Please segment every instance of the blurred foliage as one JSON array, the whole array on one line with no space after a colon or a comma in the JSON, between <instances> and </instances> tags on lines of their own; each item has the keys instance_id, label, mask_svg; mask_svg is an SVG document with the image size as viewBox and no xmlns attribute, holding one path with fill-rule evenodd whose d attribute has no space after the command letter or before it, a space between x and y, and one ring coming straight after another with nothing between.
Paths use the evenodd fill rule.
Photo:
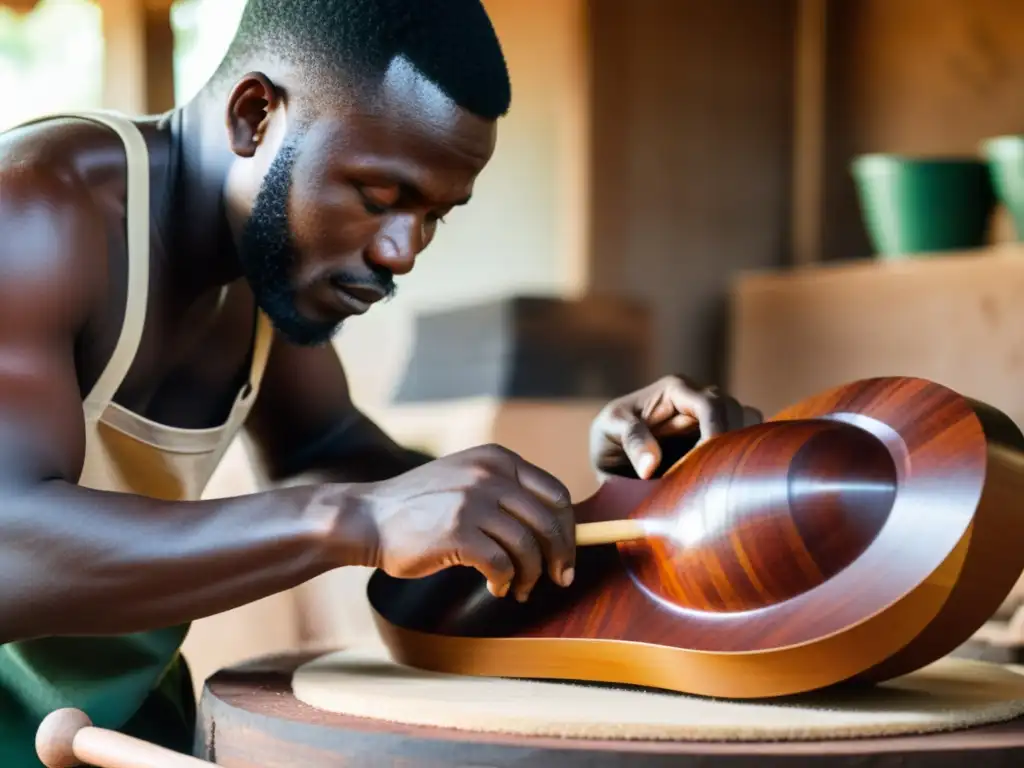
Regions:
<instances>
[{"instance_id":1,"label":"blurred foliage","mask_svg":"<svg viewBox=\"0 0 1024 768\"><path fill-rule=\"evenodd\" d=\"M32 11L22 14L0 5L0 87L5 97L0 105L0 130L47 112L102 108L103 88L105 46L101 8L92 0L41 0ZM176 0L171 7L171 23L175 38L174 64L176 101L183 103L202 86L218 64L235 31L246 0Z\"/></svg>"},{"instance_id":2,"label":"blurred foliage","mask_svg":"<svg viewBox=\"0 0 1024 768\"><path fill-rule=\"evenodd\" d=\"M4 96L0 109L0 130L42 113L66 109L86 109L101 106L103 84L103 44L102 17L99 7L89 0L41 0L32 12L18 13L0 6L0 88Z\"/></svg>"}]
</instances>

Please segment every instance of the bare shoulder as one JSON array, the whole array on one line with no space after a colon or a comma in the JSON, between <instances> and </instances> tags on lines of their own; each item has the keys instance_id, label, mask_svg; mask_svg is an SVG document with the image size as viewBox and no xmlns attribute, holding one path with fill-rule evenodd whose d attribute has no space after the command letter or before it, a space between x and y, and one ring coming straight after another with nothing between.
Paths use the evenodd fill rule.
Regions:
<instances>
[{"instance_id":1,"label":"bare shoulder","mask_svg":"<svg viewBox=\"0 0 1024 768\"><path fill-rule=\"evenodd\" d=\"M69 330L71 326L82 323L106 283L107 231L102 201L96 197L83 173L75 147L100 148L105 141L116 147L117 137L104 135L103 127L76 121L21 129L0 136L0 318L0 329Z\"/></svg>"},{"instance_id":2,"label":"bare shoulder","mask_svg":"<svg viewBox=\"0 0 1024 768\"><path fill-rule=\"evenodd\" d=\"M76 343L104 301L108 282L108 223L110 215L83 168L80 146L94 147L93 142L110 140L90 125L60 124L26 128L0 135L0 478L62 478L73 483L80 473L85 451L81 398L75 355Z\"/></svg>"}]
</instances>

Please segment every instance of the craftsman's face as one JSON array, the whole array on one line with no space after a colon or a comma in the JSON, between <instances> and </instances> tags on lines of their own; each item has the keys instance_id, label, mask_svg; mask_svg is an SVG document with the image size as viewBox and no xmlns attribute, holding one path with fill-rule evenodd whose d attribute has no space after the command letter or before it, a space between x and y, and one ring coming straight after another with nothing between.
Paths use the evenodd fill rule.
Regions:
<instances>
[{"instance_id":1,"label":"craftsman's face","mask_svg":"<svg viewBox=\"0 0 1024 768\"><path fill-rule=\"evenodd\" d=\"M371 108L348 107L323 114L299 135L286 134L266 172L241 233L240 250L244 269L259 303L280 332L299 345L327 342L346 318L367 311L371 305L394 294L396 277L407 274L451 210L469 201L475 179L493 154L496 126L458 108L412 68L398 63L390 71L378 102Z\"/></svg>"}]
</instances>

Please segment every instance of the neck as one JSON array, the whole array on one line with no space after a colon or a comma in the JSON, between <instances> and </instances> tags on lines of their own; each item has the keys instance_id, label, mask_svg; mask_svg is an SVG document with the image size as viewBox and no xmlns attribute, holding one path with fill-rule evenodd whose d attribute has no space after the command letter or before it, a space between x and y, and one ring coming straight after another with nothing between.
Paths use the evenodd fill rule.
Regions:
<instances>
[{"instance_id":1,"label":"neck","mask_svg":"<svg viewBox=\"0 0 1024 768\"><path fill-rule=\"evenodd\" d=\"M210 98L202 93L186 105L170 113L166 118L172 149L171 161L173 184L170 203L167 207L170 251L175 273L185 288L196 295L227 284L241 276L236 244L232 235L225 198L225 183L233 156L225 141L223 118L205 102Z\"/></svg>"}]
</instances>

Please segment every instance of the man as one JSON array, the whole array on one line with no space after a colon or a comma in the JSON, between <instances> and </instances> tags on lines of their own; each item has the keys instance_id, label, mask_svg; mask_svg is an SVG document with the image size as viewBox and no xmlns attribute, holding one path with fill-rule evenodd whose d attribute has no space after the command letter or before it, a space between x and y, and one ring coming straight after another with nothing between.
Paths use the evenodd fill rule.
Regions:
<instances>
[{"instance_id":1,"label":"man","mask_svg":"<svg viewBox=\"0 0 1024 768\"><path fill-rule=\"evenodd\" d=\"M0 137L0 489L0 579L0 765L31 765L34 730L45 713L62 706L80 706L99 724L189 752L194 714L187 669L177 653L190 621L245 604L345 565L374 566L400 577L419 577L458 563L478 568L496 595L525 599L542 574L565 586L574 578L573 517L566 490L556 479L503 448L486 446L434 460L398 446L356 409L348 396L344 371L329 341L340 325L390 294L432 239L447 213L469 201L474 181L493 154L497 121L509 108L510 86L499 43L479 1L251 0L224 63L193 102L160 118L131 122L112 116L59 116L20 127ZM662 438L675 434L710 435L743 424L743 409L734 401L670 377L609 404L593 425L592 456L596 470L651 476L662 461ZM281 487L241 498L200 501L200 494L231 438L243 427L254 442L262 468Z\"/></svg>"}]
</instances>

